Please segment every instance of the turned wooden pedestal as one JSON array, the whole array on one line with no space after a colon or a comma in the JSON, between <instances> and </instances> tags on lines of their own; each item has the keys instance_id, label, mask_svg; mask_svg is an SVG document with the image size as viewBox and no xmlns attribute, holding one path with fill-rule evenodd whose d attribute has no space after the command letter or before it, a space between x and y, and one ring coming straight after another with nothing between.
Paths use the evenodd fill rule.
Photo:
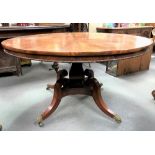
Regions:
<instances>
[{"instance_id":1,"label":"turned wooden pedestal","mask_svg":"<svg viewBox=\"0 0 155 155\"><path fill-rule=\"evenodd\" d=\"M119 123L121 122L121 118L116 114L110 110L102 98L101 93L101 85L94 76L94 72L90 69L83 70L82 63L72 63L71 70L70 68L69 74L69 78L65 78L68 74L67 70L61 70L57 72L57 80L55 84L56 85L47 85L48 89L50 88L54 88L54 93L51 104L48 107L38 118L37 121L40 126L44 125L43 124L43 120L44 120L50 116L57 108L60 103L61 99L66 96L71 95L81 94L86 95L92 96L97 106L106 114L112 118L117 122Z\"/></svg>"}]
</instances>

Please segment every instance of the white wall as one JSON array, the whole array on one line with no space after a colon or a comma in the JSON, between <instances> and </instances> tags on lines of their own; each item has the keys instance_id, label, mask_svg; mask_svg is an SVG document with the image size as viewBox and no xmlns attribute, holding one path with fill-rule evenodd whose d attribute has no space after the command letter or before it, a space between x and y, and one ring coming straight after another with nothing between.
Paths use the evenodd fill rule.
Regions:
<instances>
[{"instance_id":1,"label":"white wall","mask_svg":"<svg viewBox=\"0 0 155 155\"><path fill-rule=\"evenodd\" d=\"M89 23L89 32L96 32L96 27L102 27L103 23Z\"/></svg>"}]
</instances>

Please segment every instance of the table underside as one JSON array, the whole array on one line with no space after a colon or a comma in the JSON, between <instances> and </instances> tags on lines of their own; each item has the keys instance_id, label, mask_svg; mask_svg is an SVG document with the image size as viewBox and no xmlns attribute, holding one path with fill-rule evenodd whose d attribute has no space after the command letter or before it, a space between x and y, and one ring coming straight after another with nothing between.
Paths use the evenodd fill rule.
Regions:
<instances>
[{"instance_id":1,"label":"table underside","mask_svg":"<svg viewBox=\"0 0 155 155\"><path fill-rule=\"evenodd\" d=\"M132 58L137 57L144 54L147 50L146 49L148 48L143 48L145 49L142 49L138 51L133 53L123 54L109 55L93 56L61 56L45 55L29 54L22 53L18 52L14 52L9 50L4 49L4 52L10 55L15 56L21 58L33 60L40 61L55 62L62 63L60 62L64 63L66 62L67 64L68 62L71 63L79 62L77 63L92 62L103 62L107 61L118 60Z\"/></svg>"}]
</instances>

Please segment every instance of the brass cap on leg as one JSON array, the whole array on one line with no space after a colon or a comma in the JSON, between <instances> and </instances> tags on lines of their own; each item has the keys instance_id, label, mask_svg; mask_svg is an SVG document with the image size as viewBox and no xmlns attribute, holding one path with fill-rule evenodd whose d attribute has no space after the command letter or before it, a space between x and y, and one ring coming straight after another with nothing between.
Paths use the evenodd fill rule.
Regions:
<instances>
[{"instance_id":1,"label":"brass cap on leg","mask_svg":"<svg viewBox=\"0 0 155 155\"><path fill-rule=\"evenodd\" d=\"M121 123L122 122L121 117L117 114L113 117L117 123Z\"/></svg>"},{"instance_id":2,"label":"brass cap on leg","mask_svg":"<svg viewBox=\"0 0 155 155\"><path fill-rule=\"evenodd\" d=\"M43 119L41 115L37 118L37 120L36 121L39 126L42 127L44 126Z\"/></svg>"}]
</instances>

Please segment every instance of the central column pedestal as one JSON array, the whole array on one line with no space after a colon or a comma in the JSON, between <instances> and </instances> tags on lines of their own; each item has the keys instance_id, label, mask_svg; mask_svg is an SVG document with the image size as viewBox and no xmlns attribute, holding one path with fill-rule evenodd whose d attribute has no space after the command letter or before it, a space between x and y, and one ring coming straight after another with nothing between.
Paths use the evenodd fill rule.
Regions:
<instances>
[{"instance_id":1,"label":"central column pedestal","mask_svg":"<svg viewBox=\"0 0 155 155\"><path fill-rule=\"evenodd\" d=\"M37 121L40 126L44 125L43 124L43 120L44 120L50 116L57 108L62 98L66 96L71 95L82 94L92 96L97 106L106 114L112 118L117 122L119 123L121 122L121 118L116 114L110 110L102 98L101 93L101 85L94 76L94 72L90 69L83 70L82 63L72 63L71 70L70 68L69 74L69 78L65 78L68 74L69 73L65 70L61 70L57 72L57 80L55 84L56 85L51 86L51 88L54 88L54 93L51 104L48 107L39 117Z\"/></svg>"}]
</instances>

